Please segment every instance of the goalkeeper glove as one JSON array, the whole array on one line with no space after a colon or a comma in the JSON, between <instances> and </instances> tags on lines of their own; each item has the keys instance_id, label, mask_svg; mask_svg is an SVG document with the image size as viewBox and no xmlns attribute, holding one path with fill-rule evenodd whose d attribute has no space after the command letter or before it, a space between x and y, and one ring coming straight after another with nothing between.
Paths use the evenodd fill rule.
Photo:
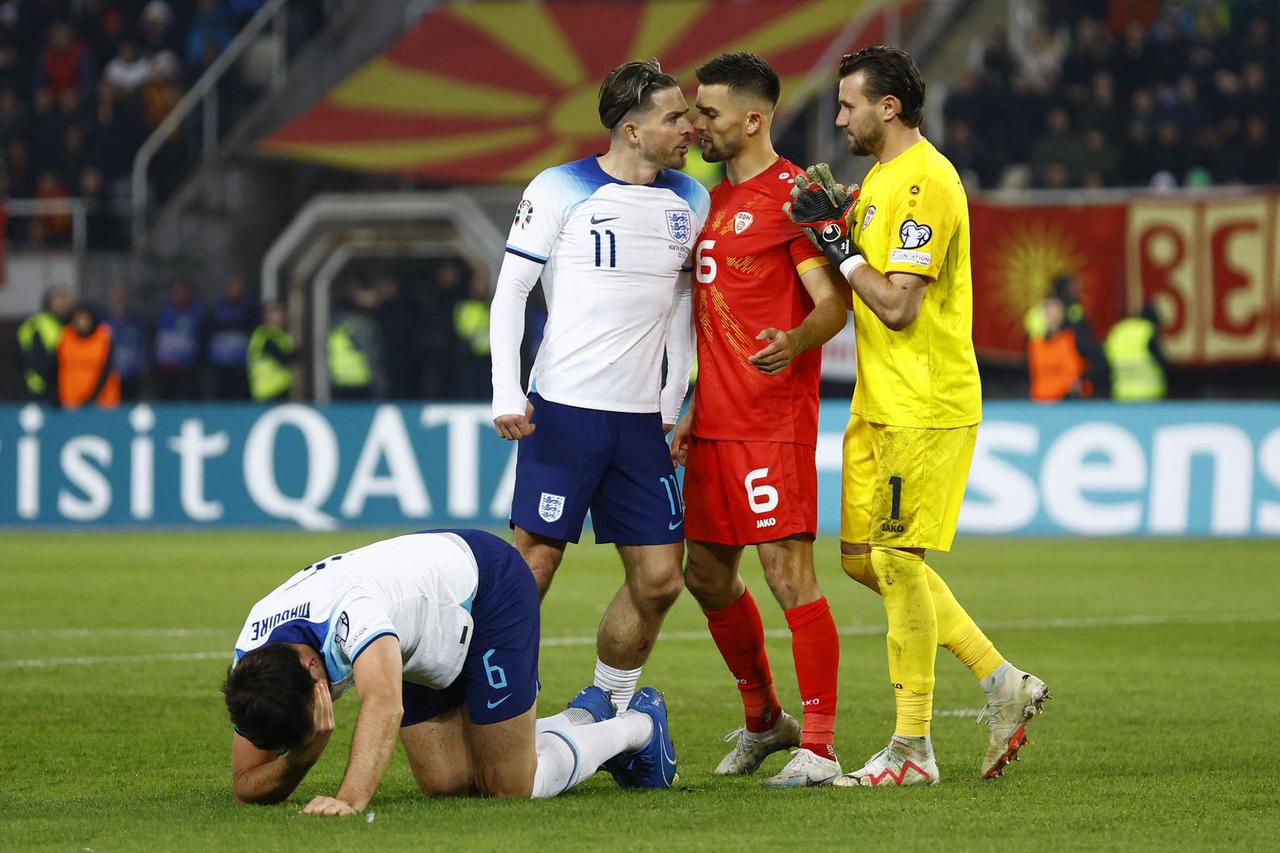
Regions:
<instances>
[{"instance_id":1,"label":"goalkeeper glove","mask_svg":"<svg viewBox=\"0 0 1280 853\"><path fill-rule=\"evenodd\" d=\"M792 221L799 225L835 266L842 267L850 258L861 255L861 251L853 241L847 220L858 195L858 187L846 188L835 181L827 164L816 164L793 178L792 201L782 207Z\"/></svg>"}]
</instances>

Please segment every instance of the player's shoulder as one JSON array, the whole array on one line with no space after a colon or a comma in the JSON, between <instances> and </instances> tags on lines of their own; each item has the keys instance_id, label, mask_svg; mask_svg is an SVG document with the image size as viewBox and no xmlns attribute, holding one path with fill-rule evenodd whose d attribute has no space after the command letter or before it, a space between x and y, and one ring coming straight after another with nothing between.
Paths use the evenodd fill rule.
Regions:
<instances>
[{"instance_id":1,"label":"player's shoulder","mask_svg":"<svg viewBox=\"0 0 1280 853\"><path fill-rule=\"evenodd\" d=\"M669 190L685 201L693 212L701 218L705 218L710 206L710 195L705 187L694 178L680 171L673 169L661 169L653 186L664 188Z\"/></svg>"},{"instance_id":2,"label":"player's shoulder","mask_svg":"<svg viewBox=\"0 0 1280 853\"><path fill-rule=\"evenodd\" d=\"M929 190L939 190L950 193L958 188L963 193L963 186L957 170L947 157L925 138L911 153L912 158L905 173L906 180L901 183L907 193L919 194Z\"/></svg>"},{"instance_id":3,"label":"player's shoulder","mask_svg":"<svg viewBox=\"0 0 1280 853\"><path fill-rule=\"evenodd\" d=\"M553 201L575 202L591 195L601 186L610 182L610 178L602 171L594 155L579 160L571 161L547 168L538 173L529 184L525 195L536 194Z\"/></svg>"}]
</instances>

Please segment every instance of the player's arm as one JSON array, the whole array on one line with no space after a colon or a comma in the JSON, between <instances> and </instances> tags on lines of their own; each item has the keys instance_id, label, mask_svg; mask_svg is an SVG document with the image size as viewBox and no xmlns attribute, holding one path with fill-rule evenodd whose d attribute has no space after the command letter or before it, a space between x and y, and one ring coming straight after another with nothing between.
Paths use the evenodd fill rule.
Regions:
<instances>
[{"instance_id":1,"label":"player's arm","mask_svg":"<svg viewBox=\"0 0 1280 853\"><path fill-rule=\"evenodd\" d=\"M929 278L911 273L892 272L887 276L869 266L852 237L848 221L856 196L856 188L849 189L835 182L826 164L819 164L795 176L791 202L784 206L784 210L793 221L800 225L849 283L852 290L890 330L901 331L911 324L918 315Z\"/></svg>"},{"instance_id":2,"label":"player's arm","mask_svg":"<svg viewBox=\"0 0 1280 853\"><path fill-rule=\"evenodd\" d=\"M332 702L327 681L323 679L315 681L312 706L313 726L311 734L299 747L283 755L271 750L260 750L238 732L233 735L232 752L232 771L234 795L238 804L270 804L282 801L293 792L322 754L334 729L334 718Z\"/></svg>"},{"instance_id":3,"label":"player's arm","mask_svg":"<svg viewBox=\"0 0 1280 853\"><path fill-rule=\"evenodd\" d=\"M490 342L493 387L492 410L495 427L501 438L515 440L531 434L535 428L529 421L533 409L525 396L520 379L520 351L524 335L526 302L541 273L544 265L525 256L507 252L498 277L491 306L490 327Z\"/></svg>"},{"instance_id":4,"label":"player's arm","mask_svg":"<svg viewBox=\"0 0 1280 853\"><path fill-rule=\"evenodd\" d=\"M342 815L361 811L367 806L386 772L395 744L402 715L402 687L403 667L398 637L387 634L374 640L362 650L353 665L355 688L361 704L355 727L347 769L336 797L316 797L303 809L302 814L319 815Z\"/></svg>"},{"instance_id":5,"label":"player's arm","mask_svg":"<svg viewBox=\"0 0 1280 853\"><path fill-rule=\"evenodd\" d=\"M798 325L789 330L766 329L757 334L757 340L767 341L767 345L748 359L760 372L770 375L778 374L786 369L794 358L805 352L823 345L841 330L847 322L847 301L842 294L847 288L833 268L825 264L808 270L801 275L801 280L815 306Z\"/></svg>"},{"instance_id":6,"label":"player's arm","mask_svg":"<svg viewBox=\"0 0 1280 853\"><path fill-rule=\"evenodd\" d=\"M915 274L895 271L886 276L870 266L859 256L862 264L845 265L844 272L853 291L891 331L901 331L913 323L919 313L926 287L931 282L928 278Z\"/></svg>"},{"instance_id":7,"label":"player's arm","mask_svg":"<svg viewBox=\"0 0 1280 853\"><path fill-rule=\"evenodd\" d=\"M670 431L677 422L688 389L694 349L694 337L691 272L682 271L677 278L674 306L668 325L666 340L666 353L667 371L666 382L661 392L660 403L664 431Z\"/></svg>"}]
</instances>

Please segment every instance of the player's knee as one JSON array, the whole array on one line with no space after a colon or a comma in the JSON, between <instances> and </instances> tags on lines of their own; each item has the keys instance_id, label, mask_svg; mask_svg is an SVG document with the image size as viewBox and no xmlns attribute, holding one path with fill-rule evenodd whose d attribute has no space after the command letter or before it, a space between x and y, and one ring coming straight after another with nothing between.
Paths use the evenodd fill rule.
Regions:
<instances>
[{"instance_id":1,"label":"player's knee","mask_svg":"<svg viewBox=\"0 0 1280 853\"><path fill-rule=\"evenodd\" d=\"M637 589L632 590L633 597L641 608L651 611L665 613L678 599L685 588L685 576L677 569L651 577Z\"/></svg>"},{"instance_id":2,"label":"player's knee","mask_svg":"<svg viewBox=\"0 0 1280 853\"><path fill-rule=\"evenodd\" d=\"M498 798L513 798L528 799L532 796L534 784L534 773L531 767L528 772L513 772L513 768L504 768L496 770L489 770L482 768L477 773L476 787L482 795Z\"/></svg>"},{"instance_id":3,"label":"player's knee","mask_svg":"<svg viewBox=\"0 0 1280 853\"><path fill-rule=\"evenodd\" d=\"M446 768L433 768L433 772L429 774L416 774L416 780L421 791L426 797L464 796L472 793L475 786L470 774L462 770L450 771Z\"/></svg>"}]
</instances>

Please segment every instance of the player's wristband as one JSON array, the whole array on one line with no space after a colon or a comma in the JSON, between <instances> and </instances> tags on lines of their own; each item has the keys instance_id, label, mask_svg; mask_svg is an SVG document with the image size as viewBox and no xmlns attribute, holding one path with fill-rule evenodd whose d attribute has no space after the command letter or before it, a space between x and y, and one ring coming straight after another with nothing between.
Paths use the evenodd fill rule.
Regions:
<instances>
[{"instance_id":1,"label":"player's wristband","mask_svg":"<svg viewBox=\"0 0 1280 853\"><path fill-rule=\"evenodd\" d=\"M839 266L840 272L847 280L857 268L868 263L861 254L855 254L843 261Z\"/></svg>"}]
</instances>

